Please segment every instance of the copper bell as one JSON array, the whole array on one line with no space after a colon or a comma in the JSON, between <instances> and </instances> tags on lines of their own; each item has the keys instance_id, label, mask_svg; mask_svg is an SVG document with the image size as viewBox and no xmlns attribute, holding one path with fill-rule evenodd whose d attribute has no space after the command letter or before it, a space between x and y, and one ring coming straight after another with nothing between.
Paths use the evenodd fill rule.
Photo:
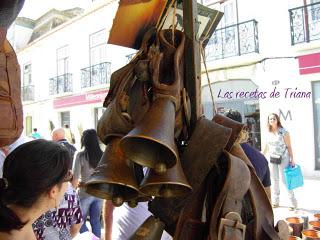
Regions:
<instances>
[{"instance_id":1,"label":"copper bell","mask_svg":"<svg viewBox=\"0 0 320 240\"><path fill-rule=\"evenodd\" d=\"M161 221L153 216L148 217L143 223L135 232L129 239L130 240L160 240L165 226L165 224Z\"/></svg>"},{"instance_id":2,"label":"copper bell","mask_svg":"<svg viewBox=\"0 0 320 240\"><path fill-rule=\"evenodd\" d=\"M135 176L133 167L133 163L128 160L124 155L119 146L120 138L113 138L107 146L105 151L98 165L93 173L87 181L86 180L85 186L86 192L94 196L112 201L115 206L121 206L123 202L134 198L138 196L138 185Z\"/></svg>"},{"instance_id":3,"label":"copper bell","mask_svg":"<svg viewBox=\"0 0 320 240\"><path fill-rule=\"evenodd\" d=\"M173 197L180 197L185 195L191 192L192 188L189 184L186 178L180 163L180 160L178 160L176 165L168 170L163 174L157 174L153 169L149 169L146 174L145 177L140 186L140 191L145 194L152 196L168 198Z\"/></svg>"},{"instance_id":4,"label":"copper bell","mask_svg":"<svg viewBox=\"0 0 320 240\"><path fill-rule=\"evenodd\" d=\"M126 136L121 139L120 145L126 156L131 160L143 166L155 169L156 172L160 174L166 172L167 169L172 167L176 164L178 156L177 149L174 139L175 111L174 104L167 98L157 98L152 104L149 110L135 128L129 132Z\"/></svg>"}]
</instances>

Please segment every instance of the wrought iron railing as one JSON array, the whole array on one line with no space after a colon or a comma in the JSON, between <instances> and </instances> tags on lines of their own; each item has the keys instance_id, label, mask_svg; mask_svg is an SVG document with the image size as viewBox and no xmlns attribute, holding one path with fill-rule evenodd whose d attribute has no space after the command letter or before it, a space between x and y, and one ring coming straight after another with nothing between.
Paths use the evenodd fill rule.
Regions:
<instances>
[{"instance_id":1,"label":"wrought iron railing","mask_svg":"<svg viewBox=\"0 0 320 240\"><path fill-rule=\"evenodd\" d=\"M104 62L99 64L98 64L82 69L81 70L81 87L84 88L108 83L110 82L111 68L111 63L109 62Z\"/></svg>"},{"instance_id":2,"label":"wrought iron railing","mask_svg":"<svg viewBox=\"0 0 320 240\"><path fill-rule=\"evenodd\" d=\"M34 101L34 85L25 85L27 86L23 86L22 89L22 100L25 101Z\"/></svg>"},{"instance_id":3,"label":"wrought iron railing","mask_svg":"<svg viewBox=\"0 0 320 240\"><path fill-rule=\"evenodd\" d=\"M49 94L52 95L69 92L72 92L73 88L72 87L72 74L68 73L52 78L49 79Z\"/></svg>"},{"instance_id":4,"label":"wrought iron railing","mask_svg":"<svg viewBox=\"0 0 320 240\"><path fill-rule=\"evenodd\" d=\"M294 45L299 43L308 42L320 39L320 2L315 3L295 8L289 10L290 19L291 37L291 44Z\"/></svg>"},{"instance_id":5,"label":"wrought iron railing","mask_svg":"<svg viewBox=\"0 0 320 240\"><path fill-rule=\"evenodd\" d=\"M255 52L259 54L258 33L257 20L251 20L218 29L217 29L211 37L206 46L205 53L206 61L210 61L234 56L238 56Z\"/></svg>"}]
</instances>

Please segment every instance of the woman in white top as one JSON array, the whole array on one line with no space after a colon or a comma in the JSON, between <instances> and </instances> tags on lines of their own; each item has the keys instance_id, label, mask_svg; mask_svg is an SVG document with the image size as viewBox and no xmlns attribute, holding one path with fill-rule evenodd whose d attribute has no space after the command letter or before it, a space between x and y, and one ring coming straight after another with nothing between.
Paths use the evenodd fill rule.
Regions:
<instances>
[{"instance_id":1,"label":"woman in white top","mask_svg":"<svg viewBox=\"0 0 320 240\"><path fill-rule=\"evenodd\" d=\"M279 171L281 176L282 182L285 183L284 176L284 169L290 165L294 167L295 163L292 151L290 137L288 131L285 130L282 125L279 117L276 113L271 113L268 117L268 121L267 125L268 129L266 145L263 150L263 154L269 152L271 173L273 189L273 207L278 207L280 198L279 175ZM293 190L287 190L291 203L290 209L293 210L297 208L297 201L294 195Z\"/></svg>"}]
</instances>

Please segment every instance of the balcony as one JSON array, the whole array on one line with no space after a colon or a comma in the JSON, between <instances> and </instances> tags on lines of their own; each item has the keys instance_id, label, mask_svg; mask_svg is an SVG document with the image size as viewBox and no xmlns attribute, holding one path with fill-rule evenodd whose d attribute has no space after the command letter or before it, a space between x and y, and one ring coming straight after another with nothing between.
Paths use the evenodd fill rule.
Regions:
<instances>
[{"instance_id":1,"label":"balcony","mask_svg":"<svg viewBox=\"0 0 320 240\"><path fill-rule=\"evenodd\" d=\"M245 22L244 22L222 28L216 30L211 37L206 46L205 51L206 60L207 62L228 57L239 56L255 52L255 53L259 53L258 34L257 20L250 20Z\"/></svg>"},{"instance_id":2,"label":"balcony","mask_svg":"<svg viewBox=\"0 0 320 240\"><path fill-rule=\"evenodd\" d=\"M289 10L290 19L291 39L291 44L293 45L301 43L308 42L320 39L320 2L299 7L295 8Z\"/></svg>"},{"instance_id":3,"label":"balcony","mask_svg":"<svg viewBox=\"0 0 320 240\"><path fill-rule=\"evenodd\" d=\"M109 62L104 62L99 64L98 64L82 69L81 70L81 88L85 88L98 85L110 83L111 67L111 63Z\"/></svg>"},{"instance_id":4,"label":"balcony","mask_svg":"<svg viewBox=\"0 0 320 240\"><path fill-rule=\"evenodd\" d=\"M68 73L52 78L49 79L49 93L50 95L54 95L63 93L72 92L72 74Z\"/></svg>"},{"instance_id":5,"label":"balcony","mask_svg":"<svg viewBox=\"0 0 320 240\"><path fill-rule=\"evenodd\" d=\"M28 86L23 86L22 89L22 100L25 101L34 101L34 85L26 85Z\"/></svg>"}]
</instances>

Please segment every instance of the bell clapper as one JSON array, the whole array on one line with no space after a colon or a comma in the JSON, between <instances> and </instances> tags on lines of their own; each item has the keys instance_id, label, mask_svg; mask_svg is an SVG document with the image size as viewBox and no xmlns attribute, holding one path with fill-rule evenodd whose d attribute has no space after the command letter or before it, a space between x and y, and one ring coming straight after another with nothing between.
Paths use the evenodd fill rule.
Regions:
<instances>
[{"instance_id":1,"label":"bell clapper","mask_svg":"<svg viewBox=\"0 0 320 240\"><path fill-rule=\"evenodd\" d=\"M134 208L138 205L138 204L136 200L132 200L128 201L128 203L129 207Z\"/></svg>"},{"instance_id":2,"label":"bell clapper","mask_svg":"<svg viewBox=\"0 0 320 240\"><path fill-rule=\"evenodd\" d=\"M156 173L162 175L160 174L164 174L167 170L166 164L162 162L159 162L161 163L157 163L155 166L155 169Z\"/></svg>"},{"instance_id":3,"label":"bell clapper","mask_svg":"<svg viewBox=\"0 0 320 240\"><path fill-rule=\"evenodd\" d=\"M121 196L113 196L112 201L113 205L117 207L119 207L123 204L124 200Z\"/></svg>"},{"instance_id":4,"label":"bell clapper","mask_svg":"<svg viewBox=\"0 0 320 240\"><path fill-rule=\"evenodd\" d=\"M166 185L162 185L159 191L160 195L165 198L169 198L173 196L173 193L171 189L167 187L169 186Z\"/></svg>"}]
</instances>

